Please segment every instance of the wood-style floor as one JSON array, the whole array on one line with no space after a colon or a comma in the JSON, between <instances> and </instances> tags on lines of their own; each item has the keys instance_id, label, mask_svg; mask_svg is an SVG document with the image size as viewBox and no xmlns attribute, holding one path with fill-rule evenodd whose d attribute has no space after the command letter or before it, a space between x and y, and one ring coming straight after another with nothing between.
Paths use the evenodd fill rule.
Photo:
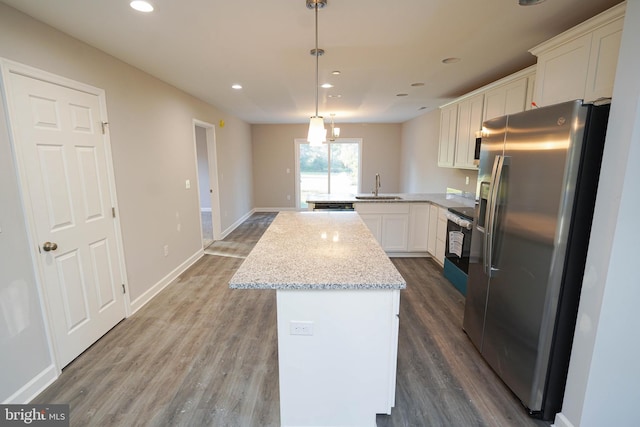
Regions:
<instances>
[{"instance_id":1,"label":"wood-style floor","mask_svg":"<svg viewBox=\"0 0 640 427\"><path fill-rule=\"evenodd\" d=\"M279 426L279 405L275 290L230 290L226 284L275 215L262 213L254 215L226 238L216 249L217 255L206 255L138 312L118 325L64 369L59 379L36 398L33 403L69 403L71 426L216 426L245 427ZM394 258L394 263L409 284L401 296L396 405L391 414L377 416L377 427L421 426L546 426L550 424L529 418L517 400L484 363L461 329L464 299L442 276L440 267L427 258Z\"/></svg>"}]
</instances>

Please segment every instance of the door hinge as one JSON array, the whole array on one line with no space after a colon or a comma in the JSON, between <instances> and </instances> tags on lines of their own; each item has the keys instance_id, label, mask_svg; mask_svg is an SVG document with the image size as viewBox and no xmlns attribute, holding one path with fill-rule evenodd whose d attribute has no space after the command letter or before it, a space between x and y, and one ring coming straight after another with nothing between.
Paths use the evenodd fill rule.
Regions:
<instances>
[{"instance_id":1,"label":"door hinge","mask_svg":"<svg viewBox=\"0 0 640 427\"><path fill-rule=\"evenodd\" d=\"M125 294L126 294L126 291L125 284L122 284L122 293Z\"/></svg>"},{"instance_id":2,"label":"door hinge","mask_svg":"<svg viewBox=\"0 0 640 427\"><path fill-rule=\"evenodd\" d=\"M103 135L106 134L106 126L110 123L106 122L101 122L102 132Z\"/></svg>"},{"instance_id":3,"label":"door hinge","mask_svg":"<svg viewBox=\"0 0 640 427\"><path fill-rule=\"evenodd\" d=\"M116 218L116 214L115 207L112 207L112 217L115 218Z\"/></svg>"}]
</instances>

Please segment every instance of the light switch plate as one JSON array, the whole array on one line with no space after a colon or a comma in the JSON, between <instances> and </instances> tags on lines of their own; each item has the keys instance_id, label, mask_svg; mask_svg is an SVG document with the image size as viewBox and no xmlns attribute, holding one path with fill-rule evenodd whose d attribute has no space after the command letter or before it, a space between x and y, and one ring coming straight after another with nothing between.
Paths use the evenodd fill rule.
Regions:
<instances>
[{"instance_id":1,"label":"light switch plate","mask_svg":"<svg viewBox=\"0 0 640 427\"><path fill-rule=\"evenodd\" d=\"M188 178L185 183L185 187L186 189L190 189L191 187L190 181Z\"/></svg>"}]
</instances>

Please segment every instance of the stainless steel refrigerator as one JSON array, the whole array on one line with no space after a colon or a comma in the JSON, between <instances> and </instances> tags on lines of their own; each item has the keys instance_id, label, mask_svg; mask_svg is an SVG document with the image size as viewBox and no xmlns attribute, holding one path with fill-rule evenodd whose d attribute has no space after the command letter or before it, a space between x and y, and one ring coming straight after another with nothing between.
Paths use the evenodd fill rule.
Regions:
<instances>
[{"instance_id":1,"label":"stainless steel refrigerator","mask_svg":"<svg viewBox=\"0 0 640 427\"><path fill-rule=\"evenodd\" d=\"M609 110L609 106L583 105L581 101L573 101L489 120L484 123L480 154L476 212L473 229L463 328L485 360L522 402L532 416L550 420L561 409L583 275Z\"/></svg>"}]
</instances>

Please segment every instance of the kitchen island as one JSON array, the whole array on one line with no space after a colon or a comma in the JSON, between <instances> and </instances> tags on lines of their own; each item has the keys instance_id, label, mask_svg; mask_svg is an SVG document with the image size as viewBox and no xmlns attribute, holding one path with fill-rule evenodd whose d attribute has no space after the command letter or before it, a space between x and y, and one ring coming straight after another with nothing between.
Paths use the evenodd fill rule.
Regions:
<instances>
[{"instance_id":1,"label":"kitchen island","mask_svg":"<svg viewBox=\"0 0 640 427\"><path fill-rule=\"evenodd\" d=\"M395 402L395 390L400 292L407 284L358 215L353 212L280 212L230 281L230 287L237 289L275 289L277 294L277 320L281 426L376 426L376 413L389 413Z\"/></svg>"}]
</instances>

